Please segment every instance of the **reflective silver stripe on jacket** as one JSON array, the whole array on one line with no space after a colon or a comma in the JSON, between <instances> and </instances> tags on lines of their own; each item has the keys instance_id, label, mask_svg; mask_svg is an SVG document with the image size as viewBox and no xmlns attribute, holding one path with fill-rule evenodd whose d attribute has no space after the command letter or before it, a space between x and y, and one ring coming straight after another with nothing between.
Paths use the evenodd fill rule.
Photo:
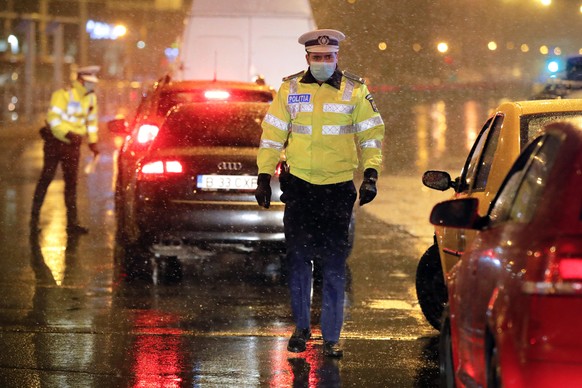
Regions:
<instances>
[{"instance_id":1,"label":"reflective silver stripe on jacket","mask_svg":"<svg viewBox=\"0 0 582 388\"><path fill-rule=\"evenodd\" d=\"M306 126L293 123L291 129L292 132L300 134L305 134L310 135L312 132L312 127L310 126Z\"/></svg>"},{"instance_id":2,"label":"reflective silver stripe on jacket","mask_svg":"<svg viewBox=\"0 0 582 388\"><path fill-rule=\"evenodd\" d=\"M286 122L269 113L265 116L264 121L265 122L283 131L288 131L289 127L289 123Z\"/></svg>"},{"instance_id":3,"label":"reflective silver stripe on jacket","mask_svg":"<svg viewBox=\"0 0 582 388\"><path fill-rule=\"evenodd\" d=\"M262 140L261 139L259 148L269 148L278 150L282 150L284 146L284 143L280 143L275 141L269 140Z\"/></svg>"},{"instance_id":4,"label":"reflective silver stripe on jacket","mask_svg":"<svg viewBox=\"0 0 582 388\"><path fill-rule=\"evenodd\" d=\"M355 108L355 106L353 105L343 104L327 103L323 105L323 110L324 112L337 113L352 114Z\"/></svg>"},{"instance_id":5,"label":"reflective silver stripe on jacket","mask_svg":"<svg viewBox=\"0 0 582 388\"><path fill-rule=\"evenodd\" d=\"M356 124L357 130L359 132L361 132L382 124L383 124L383 120L380 116L376 116L369 119L368 119Z\"/></svg>"},{"instance_id":6,"label":"reflective silver stripe on jacket","mask_svg":"<svg viewBox=\"0 0 582 388\"><path fill-rule=\"evenodd\" d=\"M60 121L59 119L59 124L63 121L65 121L73 123L82 122L83 118L78 117L71 115L73 114L68 114L60 108L52 105L51 110L52 112L57 114L62 117Z\"/></svg>"},{"instance_id":7,"label":"reflective silver stripe on jacket","mask_svg":"<svg viewBox=\"0 0 582 388\"><path fill-rule=\"evenodd\" d=\"M354 81L348 78L347 80L346 78L346 84L342 98L342 100L347 101L351 100L352 95L353 93L354 85Z\"/></svg>"},{"instance_id":8,"label":"reflective silver stripe on jacket","mask_svg":"<svg viewBox=\"0 0 582 388\"><path fill-rule=\"evenodd\" d=\"M313 112L314 106L313 108L313 104L310 104L301 103L297 104L294 104L288 105L288 110L291 116L294 118L296 117L297 113L302 112Z\"/></svg>"},{"instance_id":9,"label":"reflective silver stripe on jacket","mask_svg":"<svg viewBox=\"0 0 582 388\"><path fill-rule=\"evenodd\" d=\"M90 133L96 133L98 131L98 127L96 126L89 125L88 127L87 125L87 131Z\"/></svg>"},{"instance_id":10,"label":"reflective silver stripe on jacket","mask_svg":"<svg viewBox=\"0 0 582 388\"><path fill-rule=\"evenodd\" d=\"M374 148L381 149L381 142L378 140L368 140L360 143L360 147L363 148Z\"/></svg>"},{"instance_id":11,"label":"reflective silver stripe on jacket","mask_svg":"<svg viewBox=\"0 0 582 388\"><path fill-rule=\"evenodd\" d=\"M97 116L93 114L91 116L90 114L87 118L88 121L92 121L97 119Z\"/></svg>"},{"instance_id":12,"label":"reflective silver stripe on jacket","mask_svg":"<svg viewBox=\"0 0 582 388\"><path fill-rule=\"evenodd\" d=\"M325 125L323 126L322 127L322 134L325 135L336 135L353 134L356 132L356 128L352 125Z\"/></svg>"},{"instance_id":13,"label":"reflective silver stripe on jacket","mask_svg":"<svg viewBox=\"0 0 582 388\"><path fill-rule=\"evenodd\" d=\"M65 113L62 109L56 106L52 106L51 109L52 112L57 114L60 115L64 115Z\"/></svg>"},{"instance_id":14,"label":"reflective silver stripe on jacket","mask_svg":"<svg viewBox=\"0 0 582 388\"><path fill-rule=\"evenodd\" d=\"M50 120L49 124L51 128L60 125L62 122L62 120L58 118L57 118Z\"/></svg>"}]
</instances>

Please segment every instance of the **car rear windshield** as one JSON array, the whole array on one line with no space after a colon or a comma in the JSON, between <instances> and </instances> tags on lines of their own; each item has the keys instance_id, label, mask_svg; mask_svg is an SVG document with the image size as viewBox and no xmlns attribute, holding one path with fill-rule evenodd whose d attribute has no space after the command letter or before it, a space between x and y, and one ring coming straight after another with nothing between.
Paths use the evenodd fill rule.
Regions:
<instances>
[{"instance_id":1,"label":"car rear windshield","mask_svg":"<svg viewBox=\"0 0 582 388\"><path fill-rule=\"evenodd\" d=\"M160 103L158 106L158 114L163 117L173 106L183 103L208 102L208 100L205 96L206 89L195 89L197 90L171 91L161 93L160 98ZM225 89L217 88L226 91L229 95L226 101L247 102L270 102L274 99L272 95L269 91L246 90L239 90Z\"/></svg>"},{"instance_id":2,"label":"car rear windshield","mask_svg":"<svg viewBox=\"0 0 582 388\"><path fill-rule=\"evenodd\" d=\"M214 146L225 147L258 147L262 131L261 123L268 107L268 104L246 104L198 104L196 109L190 108L186 109L178 108L168 115L152 147L158 148Z\"/></svg>"},{"instance_id":3,"label":"car rear windshield","mask_svg":"<svg viewBox=\"0 0 582 388\"><path fill-rule=\"evenodd\" d=\"M575 120L582 123L582 113L577 111L575 112L549 112L530 115L524 115L521 119L520 137L521 145L522 151L528 143L542 133L545 125L555 121L568 121Z\"/></svg>"}]
</instances>

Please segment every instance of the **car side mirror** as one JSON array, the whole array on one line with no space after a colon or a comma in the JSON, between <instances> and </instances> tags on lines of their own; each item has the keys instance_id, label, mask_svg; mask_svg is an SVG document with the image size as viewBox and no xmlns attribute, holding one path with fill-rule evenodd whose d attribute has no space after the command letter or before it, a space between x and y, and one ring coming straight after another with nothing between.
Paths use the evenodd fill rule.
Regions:
<instances>
[{"instance_id":1,"label":"car side mirror","mask_svg":"<svg viewBox=\"0 0 582 388\"><path fill-rule=\"evenodd\" d=\"M479 221L481 218L478 213L479 201L475 198L463 198L445 201L437 204L433 207L430 217L431 224L438 226L442 226L455 228L480 229L481 226Z\"/></svg>"},{"instance_id":2,"label":"car side mirror","mask_svg":"<svg viewBox=\"0 0 582 388\"><path fill-rule=\"evenodd\" d=\"M114 134L129 134L130 130L129 129L129 125L126 119L124 118L118 118L107 122L107 127L110 132Z\"/></svg>"},{"instance_id":3,"label":"car side mirror","mask_svg":"<svg viewBox=\"0 0 582 388\"><path fill-rule=\"evenodd\" d=\"M422 182L425 186L435 190L444 191L452 187L454 188L456 186L456 182L452 181L450 176L447 172L441 171L429 170L424 173L422 177Z\"/></svg>"}]
</instances>

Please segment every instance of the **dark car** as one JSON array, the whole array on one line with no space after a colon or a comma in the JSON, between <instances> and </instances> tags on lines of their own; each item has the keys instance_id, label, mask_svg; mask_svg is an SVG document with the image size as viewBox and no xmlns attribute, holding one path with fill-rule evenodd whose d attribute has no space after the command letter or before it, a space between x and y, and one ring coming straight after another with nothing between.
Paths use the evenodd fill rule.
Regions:
<instances>
[{"instance_id":1,"label":"dark car","mask_svg":"<svg viewBox=\"0 0 582 388\"><path fill-rule=\"evenodd\" d=\"M280 192L277 174L272 178L273 200L268 210L258 207L254 195L258 171L256 160L261 133L261 122L269 107L268 102L219 102L180 104L171 109L146 155L137 163L136 172L124 190L120 191L120 199L124 205L117 222L122 242L130 252L125 264L131 266L137 257L141 260L152 258L171 260L174 266L186 260L196 260L202 251L213 251L225 249L241 252L268 252L279 256L284 250L283 214L284 204L279 202ZM272 256L261 254L254 257L272 260ZM129 273L133 268L126 268Z\"/></svg>"},{"instance_id":2,"label":"dark car","mask_svg":"<svg viewBox=\"0 0 582 388\"><path fill-rule=\"evenodd\" d=\"M220 101L225 102L246 101L267 102L273 101L274 91L271 87L262 84L247 82L210 80L173 81L170 76L165 76L153 85L152 89L146 94L140 103L132 120L121 118L108 122L109 131L126 137L117 155L116 196L116 208L121 212L124 205L121 192L126 190L135 172L137 161L147 153L148 148L159 132L166 115L177 104L187 103Z\"/></svg>"}]
</instances>

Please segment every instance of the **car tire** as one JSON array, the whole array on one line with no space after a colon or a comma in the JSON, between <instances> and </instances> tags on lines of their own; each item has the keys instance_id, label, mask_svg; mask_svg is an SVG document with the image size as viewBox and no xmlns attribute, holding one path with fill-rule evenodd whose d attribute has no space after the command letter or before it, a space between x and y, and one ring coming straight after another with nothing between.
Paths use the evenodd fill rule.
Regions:
<instances>
[{"instance_id":1,"label":"car tire","mask_svg":"<svg viewBox=\"0 0 582 388\"><path fill-rule=\"evenodd\" d=\"M416 274L416 290L418 302L423 313L429 324L437 330L440 330L442 317L445 304L448 302L448 296L443 274L439 253L438 246L434 243L423 255L418 264Z\"/></svg>"},{"instance_id":2,"label":"car tire","mask_svg":"<svg viewBox=\"0 0 582 388\"><path fill-rule=\"evenodd\" d=\"M114 205L116 225L116 241L122 244L127 240L124 233L124 211L125 213L124 204L124 198L121 192L119 180L115 186L114 197Z\"/></svg>"},{"instance_id":3,"label":"car tire","mask_svg":"<svg viewBox=\"0 0 582 388\"><path fill-rule=\"evenodd\" d=\"M183 277L183 273L182 264L176 256L162 256L154 258L155 266L153 278L154 284L172 284L181 282Z\"/></svg>"},{"instance_id":4,"label":"car tire","mask_svg":"<svg viewBox=\"0 0 582 388\"><path fill-rule=\"evenodd\" d=\"M445 388L455 388L455 383L454 366L452 348L452 341L451 336L450 321L447 310L445 310L442 319L442 324L440 330L439 343L439 347L438 351L439 355L439 375L440 387Z\"/></svg>"},{"instance_id":5,"label":"car tire","mask_svg":"<svg viewBox=\"0 0 582 388\"><path fill-rule=\"evenodd\" d=\"M122 276L127 282L140 281L145 281L151 284L153 277L153 270L151 262L151 255L147 249L145 249L137 244L136 244L125 247L120 262Z\"/></svg>"}]
</instances>

